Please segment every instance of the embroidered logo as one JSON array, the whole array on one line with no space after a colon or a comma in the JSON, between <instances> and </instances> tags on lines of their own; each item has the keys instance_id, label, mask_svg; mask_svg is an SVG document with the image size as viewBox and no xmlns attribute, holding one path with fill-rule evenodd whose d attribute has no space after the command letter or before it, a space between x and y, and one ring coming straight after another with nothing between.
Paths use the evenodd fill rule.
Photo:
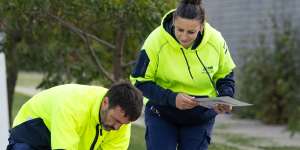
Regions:
<instances>
[{"instance_id":1,"label":"embroidered logo","mask_svg":"<svg viewBox=\"0 0 300 150\"><path fill-rule=\"evenodd\" d=\"M213 73L214 71L214 67L212 66L207 66L206 68L209 73ZM202 73L206 73L205 69L203 67L202 72Z\"/></svg>"}]
</instances>

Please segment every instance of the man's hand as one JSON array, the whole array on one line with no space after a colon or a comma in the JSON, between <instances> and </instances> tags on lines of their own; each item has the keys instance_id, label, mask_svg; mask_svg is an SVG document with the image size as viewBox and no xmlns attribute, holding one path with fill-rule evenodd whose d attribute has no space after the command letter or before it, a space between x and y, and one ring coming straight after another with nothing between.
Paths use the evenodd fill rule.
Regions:
<instances>
[{"instance_id":1,"label":"man's hand","mask_svg":"<svg viewBox=\"0 0 300 150\"><path fill-rule=\"evenodd\" d=\"M223 113L228 113L232 111L232 106L225 104L216 104L213 109L214 109L214 112L215 110L218 114Z\"/></svg>"},{"instance_id":2,"label":"man's hand","mask_svg":"<svg viewBox=\"0 0 300 150\"><path fill-rule=\"evenodd\" d=\"M182 93L178 93L176 97L176 108L180 109L181 110L191 109L199 105L199 103L193 100L195 98L188 95Z\"/></svg>"}]
</instances>

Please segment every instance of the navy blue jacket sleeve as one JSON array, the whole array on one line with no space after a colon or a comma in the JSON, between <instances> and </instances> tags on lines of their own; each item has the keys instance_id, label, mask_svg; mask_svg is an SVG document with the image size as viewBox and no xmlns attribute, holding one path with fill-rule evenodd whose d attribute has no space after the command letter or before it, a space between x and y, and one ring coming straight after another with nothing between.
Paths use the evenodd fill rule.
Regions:
<instances>
[{"instance_id":1,"label":"navy blue jacket sleeve","mask_svg":"<svg viewBox=\"0 0 300 150\"><path fill-rule=\"evenodd\" d=\"M219 93L219 96L228 96L233 97L235 92L235 88L234 73L232 72L230 73L223 78L222 78L218 80L217 79L216 87Z\"/></svg>"},{"instance_id":2,"label":"navy blue jacket sleeve","mask_svg":"<svg viewBox=\"0 0 300 150\"><path fill-rule=\"evenodd\" d=\"M152 102L159 105L170 105L176 107L176 99L177 93L175 93L168 89L165 89L159 86L154 82L150 81L144 82L138 82L138 80L135 84L135 85L138 89L142 91L143 95L149 99Z\"/></svg>"}]
</instances>

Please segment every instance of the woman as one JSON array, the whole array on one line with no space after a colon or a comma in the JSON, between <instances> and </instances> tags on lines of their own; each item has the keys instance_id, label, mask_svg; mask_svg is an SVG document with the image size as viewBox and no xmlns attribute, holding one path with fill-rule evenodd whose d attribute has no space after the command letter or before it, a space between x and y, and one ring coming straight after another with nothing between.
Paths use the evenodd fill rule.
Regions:
<instances>
[{"instance_id":1,"label":"woman","mask_svg":"<svg viewBox=\"0 0 300 150\"><path fill-rule=\"evenodd\" d=\"M231 112L231 107L226 105L220 105L216 106L212 109L201 107L193 98L199 97L234 96L234 90L233 70L235 65L231 57L225 41L220 33L208 24L205 20L205 13L200 0L182 0L179 4L176 10L172 10L165 15L160 26L155 29L148 37L145 41L135 68L131 75L131 79L134 83L136 87L142 91L145 97L149 99L145 108L146 140L147 150L206 150L210 141L210 137L214 122L215 116L219 113Z\"/></svg>"}]
</instances>

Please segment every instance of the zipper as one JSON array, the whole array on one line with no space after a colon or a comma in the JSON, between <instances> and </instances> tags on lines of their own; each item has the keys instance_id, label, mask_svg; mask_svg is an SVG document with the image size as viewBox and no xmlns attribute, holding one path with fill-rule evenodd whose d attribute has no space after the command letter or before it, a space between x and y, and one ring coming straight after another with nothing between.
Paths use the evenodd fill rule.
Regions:
<instances>
[{"instance_id":1,"label":"zipper","mask_svg":"<svg viewBox=\"0 0 300 150\"><path fill-rule=\"evenodd\" d=\"M96 127L96 134L92 144L90 148L90 150L93 150L97 142L99 135L99 128L100 124L97 124ZM100 130L100 136L102 136L102 127Z\"/></svg>"}]
</instances>

